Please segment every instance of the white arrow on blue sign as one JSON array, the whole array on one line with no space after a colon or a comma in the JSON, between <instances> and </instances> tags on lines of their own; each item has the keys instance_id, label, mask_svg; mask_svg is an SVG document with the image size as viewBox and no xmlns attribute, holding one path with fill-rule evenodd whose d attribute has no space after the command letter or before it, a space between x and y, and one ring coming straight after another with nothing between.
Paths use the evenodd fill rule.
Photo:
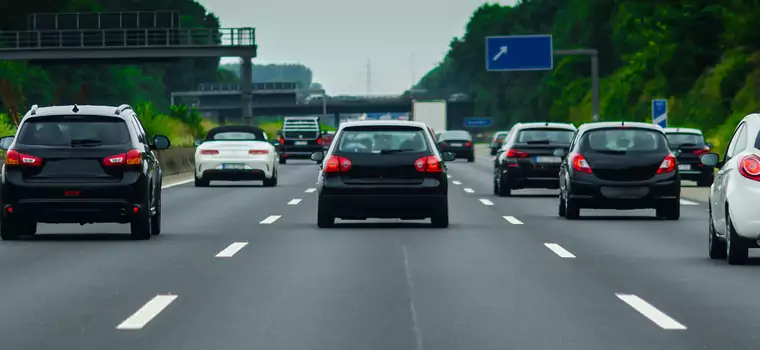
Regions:
<instances>
[{"instance_id":1,"label":"white arrow on blue sign","mask_svg":"<svg viewBox=\"0 0 760 350\"><path fill-rule=\"evenodd\" d=\"M518 71L549 70L553 69L553 47L551 35L518 35L514 36L492 36L486 37L486 67L487 71Z\"/></svg>"},{"instance_id":2,"label":"white arrow on blue sign","mask_svg":"<svg viewBox=\"0 0 760 350\"><path fill-rule=\"evenodd\" d=\"M667 99L653 99L651 103L652 117L652 123L658 125L663 128L666 128L668 123L667 116Z\"/></svg>"},{"instance_id":3,"label":"white arrow on blue sign","mask_svg":"<svg viewBox=\"0 0 760 350\"><path fill-rule=\"evenodd\" d=\"M488 127L492 125L494 121L490 118L476 117L467 117L469 118L464 118L464 126L467 127Z\"/></svg>"}]
</instances>

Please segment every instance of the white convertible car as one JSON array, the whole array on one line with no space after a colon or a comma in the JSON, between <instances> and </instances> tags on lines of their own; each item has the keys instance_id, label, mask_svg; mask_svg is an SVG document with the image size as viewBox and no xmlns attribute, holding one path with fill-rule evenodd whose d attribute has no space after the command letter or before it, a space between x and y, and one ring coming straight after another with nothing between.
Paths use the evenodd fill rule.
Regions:
<instances>
[{"instance_id":1,"label":"white convertible car","mask_svg":"<svg viewBox=\"0 0 760 350\"><path fill-rule=\"evenodd\" d=\"M211 181L250 181L261 180L265 187L272 187L277 185L278 165L278 156L274 147L269 141L264 131L256 127L244 125L235 125L231 126L220 126L209 131L205 139L197 143L195 155L195 187L208 187Z\"/></svg>"}]
</instances>

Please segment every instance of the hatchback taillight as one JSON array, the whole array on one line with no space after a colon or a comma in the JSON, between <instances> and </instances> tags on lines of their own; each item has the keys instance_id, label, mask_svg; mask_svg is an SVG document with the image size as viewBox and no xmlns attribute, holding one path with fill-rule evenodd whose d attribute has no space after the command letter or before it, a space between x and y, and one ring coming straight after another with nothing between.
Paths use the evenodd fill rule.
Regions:
<instances>
[{"instance_id":1,"label":"hatchback taillight","mask_svg":"<svg viewBox=\"0 0 760 350\"><path fill-rule=\"evenodd\" d=\"M351 161L347 158L333 155L328 158L326 164L325 162L324 171L326 173L335 173L346 172L351 169L352 165Z\"/></svg>"},{"instance_id":2,"label":"hatchback taillight","mask_svg":"<svg viewBox=\"0 0 760 350\"><path fill-rule=\"evenodd\" d=\"M136 149L132 149L125 153L118 154L103 158L103 165L106 166L137 165L141 164L142 156L140 151Z\"/></svg>"},{"instance_id":3,"label":"hatchback taillight","mask_svg":"<svg viewBox=\"0 0 760 350\"><path fill-rule=\"evenodd\" d=\"M443 171L439 159L435 156L426 156L420 158L415 161L414 165L416 170L420 172L438 173Z\"/></svg>"},{"instance_id":4,"label":"hatchback taillight","mask_svg":"<svg viewBox=\"0 0 760 350\"><path fill-rule=\"evenodd\" d=\"M668 154L662 162L660 166L657 171L657 174L662 174L671 172L675 170L676 168L676 157L672 154Z\"/></svg>"},{"instance_id":5,"label":"hatchback taillight","mask_svg":"<svg viewBox=\"0 0 760 350\"><path fill-rule=\"evenodd\" d=\"M506 153L506 157L511 158L525 158L527 157L527 153L526 152L518 151L514 149L509 149Z\"/></svg>"},{"instance_id":6,"label":"hatchback taillight","mask_svg":"<svg viewBox=\"0 0 760 350\"><path fill-rule=\"evenodd\" d=\"M705 154L710 152L710 148L709 147L705 147L702 149L693 151L693 155L694 154L698 156Z\"/></svg>"},{"instance_id":7,"label":"hatchback taillight","mask_svg":"<svg viewBox=\"0 0 760 350\"><path fill-rule=\"evenodd\" d=\"M748 155L739 160L739 171L741 175L751 180L760 181L760 157L753 155Z\"/></svg>"},{"instance_id":8,"label":"hatchback taillight","mask_svg":"<svg viewBox=\"0 0 760 350\"><path fill-rule=\"evenodd\" d=\"M578 154L573 157L572 163L573 169L579 172L584 173L591 174L592 170L588 163L582 155Z\"/></svg>"},{"instance_id":9,"label":"hatchback taillight","mask_svg":"<svg viewBox=\"0 0 760 350\"><path fill-rule=\"evenodd\" d=\"M37 167L42 165L42 158L26 154L20 153L14 150L8 150L6 156L5 164L12 166L17 165Z\"/></svg>"}]
</instances>

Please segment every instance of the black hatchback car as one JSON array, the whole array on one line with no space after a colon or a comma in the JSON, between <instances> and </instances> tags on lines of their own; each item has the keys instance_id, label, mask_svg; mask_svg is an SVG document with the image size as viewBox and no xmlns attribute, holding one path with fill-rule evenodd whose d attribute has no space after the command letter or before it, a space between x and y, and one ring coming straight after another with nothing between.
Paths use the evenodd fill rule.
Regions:
<instances>
[{"instance_id":1,"label":"black hatchback car","mask_svg":"<svg viewBox=\"0 0 760 350\"><path fill-rule=\"evenodd\" d=\"M321 228L333 226L336 218L351 220L363 220L370 218L430 219L433 227L446 228L449 223L447 194L449 189L444 161L452 161L456 156L447 152L440 153L430 132L424 123L409 121L363 121L342 123L327 153L315 152L311 159L321 163L318 184L317 224Z\"/></svg>"},{"instance_id":2,"label":"black hatchback car","mask_svg":"<svg viewBox=\"0 0 760 350\"><path fill-rule=\"evenodd\" d=\"M560 164L563 158L553 155L554 151L559 148L567 150L577 129L572 124L543 122L545 123L519 123L514 125L494 160L494 167L493 182L494 194L501 196L510 196L512 190L531 188L556 189Z\"/></svg>"},{"instance_id":3,"label":"black hatchback car","mask_svg":"<svg viewBox=\"0 0 760 350\"><path fill-rule=\"evenodd\" d=\"M161 168L152 151L168 148L170 144L168 137L156 135L150 141L131 106L110 107L102 106L66 106L38 108L35 104L22 120L15 138L11 136L0 139L0 147L7 152L2 171L2 212L0 216L0 237L6 241L36 233L37 223L131 223L131 236L135 239L147 239L161 232Z\"/></svg>"},{"instance_id":4,"label":"black hatchback car","mask_svg":"<svg viewBox=\"0 0 760 350\"><path fill-rule=\"evenodd\" d=\"M472 136L468 131L462 130L449 130L441 132L438 136L438 146L441 151L453 153L457 158L467 159L468 162L474 162L475 158L474 148Z\"/></svg>"},{"instance_id":5,"label":"black hatchback car","mask_svg":"<svg viewBox=\"0 0 760 350\"><path fill-rule=\"evenodd\" d=\"M671 149L676 155L678 166L678 171L682 180L687 180L696 181L698 186L703 187L708 187L713 184L714 176L714 167L705 166L700 160L700 156L711 151L710 145L706 142L702 132L698 129L686 128L665 128L664 131L668 140Z\"/></svg>"},{"instance_id":6,"label":"black hatchback car","mask_svg":"<svg viewBox=\"0 0 760 350\"><path fill-rule=\"evenodd\" d=\"M680 216L680 180L676 165L676 159L669 149L668 142L661 128L652 124L632 122L600 122L585 124L580 127L561 166L560 177L559 215L570 219L579 218L580 208L601 209L656 209L656 216L676 221ZM564 157L566 153L563 149L557 149L555 155Z\"/></svg>"}]
</instances>

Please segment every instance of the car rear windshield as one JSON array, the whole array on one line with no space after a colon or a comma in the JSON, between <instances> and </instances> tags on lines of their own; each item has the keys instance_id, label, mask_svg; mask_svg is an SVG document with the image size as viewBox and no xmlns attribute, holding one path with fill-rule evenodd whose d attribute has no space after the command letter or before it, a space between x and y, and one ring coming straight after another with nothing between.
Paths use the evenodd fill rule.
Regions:
<instances>
[{"instance_id":1,"label":"car rear windshield","mask_svg":"<svg viewBox=\"0 0 760 350\"><path fill-rule=\"evenodd\" d=\"M541 128L539 129L526 129L520 130L516 138L516 143L535 144L547 143L548 144L570 144L575 132L574 130L562 129Z\"/></svg>"},{"instance_id":2,"label":"car rear windshield","mask_svg":"<svg viewBox=\"0 0 760 350\"><path fill-rule=\"evenodd\" d=\"M630 128L618 128L614 129L603 129L591 131L584 136L584 140L582 144L582 150L590 150L600 152L639 152L666 151L668 148L666 139L662 133L654 130Z\"/></svg>"},{"instance_id":3,"label":"car rear windshield","mask_svg":"<svg viewBox=\"0 0 760 350\"><path fill-rule=\"evenodd\" d=\"M381 154L402 153L417 153L429 151L429 145L425 133L426 131L420 128L389 126L368 126L344 129L341 134L338 147L338 152L342 154L349 153Z\"/></svg>"},{"instance_id":4,"label":"car rear windshield","mask_svg":"<svg viewBox=\"0 0 760 350\"><path fill-rule=\"evenodd\" d=\"M256 133L248 132L222 132L214 135L212 140L229 141L265 141L263 134L258 136Z\"/></svg>"},{"instance_id":5,"label":"car rear windshield","mask_svg":"<svg viewBox=\"0 0 760 350\"><path fill-rule=\"evenodd\" d=\"M437 138L440 140L449 140L453 139L458 140L471 140L471 136L469 132L465 131L453 130L455 131L448 131L441 133L439 137Z\"/></svg>"},{"instance_id":6,"label":"car rear windshield","mask_svg":"<svg viewBox=\"0 0 760 350\"><path fill-rule=\"evenodd\" d=\"M498 133L500 134L496 134L495 139L496 140L504 140L508 134L506 133Z\"/></svg>"},{"instance_id":7,"label":"car rear windshield","mask_svg":"<svg viewBox=\"0 0 760 350\"><path fill-rule=\"evenodd\" d=\"M668 133L666 135L668 142L672 147L691 146L704 146L705 144L704 138L701 134L685 133Z\"/></svg>"},{"instance_id":8,"label":"car rear windshield","mask_svg":"<svg viewBox=\"0 0 760 350\"><path fill-rule=\"evenodd\" d=\"M122 145L130 142L130 134L126 123L120 118L96 116L60 116L36 117L25 121L17 137L17 143L27 145L56 146L67 146L74 147L108 145Z\"/></svg>"}]
</instances>

